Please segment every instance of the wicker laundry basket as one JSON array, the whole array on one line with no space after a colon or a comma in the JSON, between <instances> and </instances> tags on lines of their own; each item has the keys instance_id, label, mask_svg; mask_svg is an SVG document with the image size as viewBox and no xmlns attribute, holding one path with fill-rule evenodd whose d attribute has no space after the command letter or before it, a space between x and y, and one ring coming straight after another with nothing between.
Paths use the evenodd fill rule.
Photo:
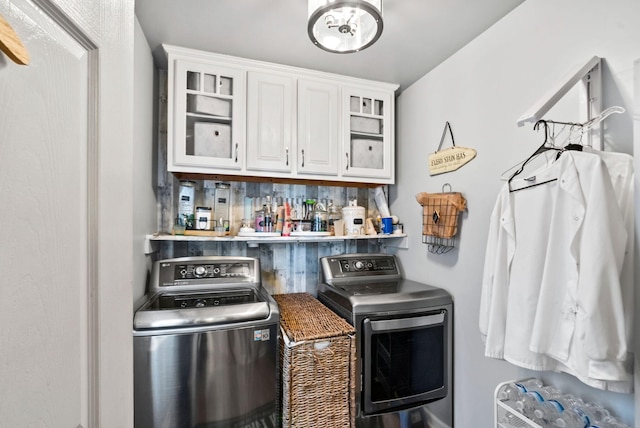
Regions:
<instances>
[{"instance_id":1,"label":"wicker laundry basket","mask_svg":"<svg viewBox=\"0 0 640 428\"><path fill-rule=\"evenodd\" d=\"M354 328L308 293L303 293L273 295L280 308L282 337L280 342L281 362L281 390L282 424L283 428L328 428L355 427L355 332Z\"/></svg>"}]
</instances>

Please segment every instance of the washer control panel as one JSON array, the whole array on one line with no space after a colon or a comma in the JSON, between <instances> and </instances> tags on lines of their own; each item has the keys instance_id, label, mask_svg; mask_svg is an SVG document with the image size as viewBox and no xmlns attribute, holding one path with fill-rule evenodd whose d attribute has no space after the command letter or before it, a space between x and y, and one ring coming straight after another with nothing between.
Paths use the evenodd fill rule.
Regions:
<instances>
[{"instance_id":1,"label":"washer control panel","mask_svg":"<svg viewBox=\"0 0 640 428\"><path fill-rule=\"evenodd\" d=\"M174 266L174 280L199 279L234 278L248 278L252 276L251 267L249 263L211 263L199 264L188 263L184 264L178 264Z\"/></svg>"},{"instance_id":2,"label":"washer control panel","mask_svg":"<svg viewBox=\"0 0 640 428\"><path fill-rule=\"evenodd\" d=\"M181 289L191 285L199 288L209 285L227 285L253 283L260 284L260 260L246 257L218 256L198 256L163 260L156 262L151 282L157 284L154 288L180 287Z\"/></svg>"}]
</instances>

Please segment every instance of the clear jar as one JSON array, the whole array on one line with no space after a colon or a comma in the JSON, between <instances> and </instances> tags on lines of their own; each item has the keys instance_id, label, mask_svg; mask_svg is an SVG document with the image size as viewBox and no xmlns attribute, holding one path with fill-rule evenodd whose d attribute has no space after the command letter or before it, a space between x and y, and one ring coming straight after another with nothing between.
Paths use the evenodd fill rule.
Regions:
<instances>
[{"instance_id":1,"label":"clear jar","mask_svg":"<svg viewBox=\"0 0 640 428\"><path fill-rule=\"evenodd\" d=\"M231 191L230 184L226 183L215 183L215 194L213 210L217 220L222 224L218 224L218 227L231 224ZM225 232L229 232L228 228Z\"/></svg>"},{"instance_id":2,"label":"clear jar","mask_svg":"<svg viewBox=\"0 0 640 428\"><path fill-rule=\"evenodd\" d=\"M211 207L196 207L196 229L201 230L208 230L212 229L211 224L212 211Z\"/></svg>"},{"instance_id":3,"label":"clear jar","mask_svg":"<svg viewBox=\"0 0 640 428\"><path fill-rule=\"evenodd\" d=\"M341 219L341 208L336 206L331 202L330 203L328 209L328 231L333 235L335 235L335 227L334 222Z\"/></svg>"},{"instance_id":4,"label":"clear jar","mask_svg":"<svg viewBox=\"0 0 640 428\"><path fill-rule=\"evenodd\" d=\"M195 229L195 188L196 182L184 180L180 182L178 200L178 217L184 219L186 229Z\"/></svg>"},{"instance_id":5,"label":"clear jar","mask_svg":"<svg viewBox=\"0 0 640 428\"><path fill-rule=\"evenodd\" d=\"M321 203L316 203L313 211L312 222L312 229L311 227L312 232L328 232L328 215L327 211Z\"/></svg>"}]
</instances>

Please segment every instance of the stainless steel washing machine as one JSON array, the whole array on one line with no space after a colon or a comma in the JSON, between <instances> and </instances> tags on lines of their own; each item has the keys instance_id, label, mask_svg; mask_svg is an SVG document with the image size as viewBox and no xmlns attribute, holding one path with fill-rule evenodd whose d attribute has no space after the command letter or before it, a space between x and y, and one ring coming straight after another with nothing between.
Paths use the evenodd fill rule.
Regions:
<instances>
[{"instance_id":1,"label":"stainless steel washing machine","mask_svg":"<svg viewBox=\"0 0 640 428\"><path fill-rule=\"evenodd\" d=\"M134 408L136 428L236 428L248 426L273 427L280 426L277 411L279 310L276 302L261 285L259 260L255 258L217 256L179 258L158 261L154 264L150 289L145 301L134 314L133 327L134 355Z\"/></svg>"},{"instance_id":2,"label":"stainless steel washing machine","mask_svg":"<svg viewBox=\"0 0 640 428\"><path fill-rule=\"evenodd\" d=\"M453 302L449 293L442 289L403 278L395 256L385 254L346 254L320 258L320 282L318 288L318 299L354 326L356 333L356 427L363 428L453 428Z\"/></svg>"}]
</instances>

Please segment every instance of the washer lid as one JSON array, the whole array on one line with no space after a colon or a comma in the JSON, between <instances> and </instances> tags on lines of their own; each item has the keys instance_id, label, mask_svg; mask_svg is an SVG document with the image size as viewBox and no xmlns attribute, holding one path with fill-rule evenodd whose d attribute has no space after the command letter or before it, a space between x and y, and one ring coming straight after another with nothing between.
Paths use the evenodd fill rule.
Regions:
<instances>
[{"instance_id":1,"label":"washer lid","mask_svg":"<svg viewBox=\"0 0 640 428\"><path fill-rule=\"evenodd\" d=\"M227 324L245 321L262 320L268 318L271 312L269 303L254 287L244 289L226 289L187 293L159 293L152 296L134 315L134 330L140 330Z\"/></svg>"}]
</instances>

